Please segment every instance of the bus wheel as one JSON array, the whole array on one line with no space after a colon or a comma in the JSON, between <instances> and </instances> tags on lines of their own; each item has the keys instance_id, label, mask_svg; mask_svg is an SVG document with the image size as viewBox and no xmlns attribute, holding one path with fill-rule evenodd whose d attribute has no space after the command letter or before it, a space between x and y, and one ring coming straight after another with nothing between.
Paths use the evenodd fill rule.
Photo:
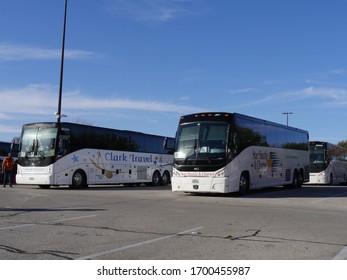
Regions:
<instances>
[{"instance_id":1,"label":"bus wheel","mask_svg":"<svg viewBox=\"0 0 347 280\"><path fill-rule=\"evenodd\" d=\"M333 175L331 172L329 180L329 185L333 185Z\"/></svg>"},{"instance_id":2,"label":"bus wheel","mask_svg":"<svg viewBox=\"0 0 347 280\"><path fill-rule=\"evenodd\" d=\"M161 185L163 186L167 186L170 182L170 176L169 172L165 171L163 174L163 176L161 178Z\"/></svg>"},{"instance_id":3,"label":"bus wheel","mask_svg":"<svg viewBox=\"0 0 347 280\"><path fill-rule=\"evenodd\" d=\"M152 181L152 185L155 186L159 186L161 182L161 176L159 171L155 171L153 174Z\"/></svg>"},{"instance_id":4,"label":"bus wheel","mask_svg":"<svg viewBox=\"0 0 347 280\"><path fill-rule=\"evenodd\" d=\"M299 175L297 171L298 170L295 170L293 176L293 180L291 185L289 185L291 189L292 188L298 188L300 179L299 180Z\"/></svg>"},{"instance_id":5,"label":"bus wheel","mask_svg":"<svg viewBox=\"0 0 347 280\"><path fill-rule=\"evenodd\" d=\"M248 193L250 186L250 181L249 176L247 172L242 172L241 177L240 175L239 186L239 192L242 196L243 195L247 193Z\"/></svg>"},{"instance_id":6,"label":"bus wheel","mask_svg":"<svg viewBox=\"0 0 347 280\"><path fill-rule=\"evenodd\" d=\"M304 173L300 172L298 174L298 183L296 187L297 188L301 188L303 184L304 180L303 174Z\"/></svg>"},{"instance_id":7,"label":"bus wheel","mask_svg":"<svg viewBox=\"0 0 347 280\"><path fill-rule=\"evenodd\" d=\"M70 185L70 187L75 188L82 187L86 187L86 175L84 171L82 170L76 170L74 174L73 173L72 181L72 185Z\"/></svg>"}]
</instances>

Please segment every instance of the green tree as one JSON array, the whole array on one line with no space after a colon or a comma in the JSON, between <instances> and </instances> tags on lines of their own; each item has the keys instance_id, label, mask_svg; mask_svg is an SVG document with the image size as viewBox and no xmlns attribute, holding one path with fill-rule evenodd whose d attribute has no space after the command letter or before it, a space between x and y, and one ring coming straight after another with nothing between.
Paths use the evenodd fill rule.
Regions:
<instances>
[{"instance_id":1,"label":"green tree","mask_svg":"<svg viewBox=\"0 0 347 280\"><path fill-rule=\"evenodd\" d=\"M342 147L347 148L347 140L343 140L345 141L339 141L337 144L337 145Z\"/></svg>"}]
</instances>

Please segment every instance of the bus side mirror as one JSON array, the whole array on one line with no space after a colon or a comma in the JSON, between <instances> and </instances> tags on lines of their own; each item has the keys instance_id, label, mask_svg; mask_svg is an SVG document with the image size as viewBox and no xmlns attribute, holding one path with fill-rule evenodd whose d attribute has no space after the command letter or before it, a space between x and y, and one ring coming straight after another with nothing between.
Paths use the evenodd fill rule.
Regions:
<instances>
[{"instance_id":1,"label":"bus side mirror","mask_svg":"<svg viewBox=\"0 0 347 280\"><path fill-rule=\"evenodd\" d=\"M174 149L174 139L166 137L165 137L163 145L164 149L171 151L175 150Z\"/></svg>"},{"instance_id":2,"label":"bus side mirror","mask_svg":"<svg viewBox=\"0 0 347 280\"><path fill-rule=\"evenodd\" d=\"M11 144L10 149L11 153L18 153L19 151L19 143L15 141L12 141Z\"/></svg>"}]
</instances>

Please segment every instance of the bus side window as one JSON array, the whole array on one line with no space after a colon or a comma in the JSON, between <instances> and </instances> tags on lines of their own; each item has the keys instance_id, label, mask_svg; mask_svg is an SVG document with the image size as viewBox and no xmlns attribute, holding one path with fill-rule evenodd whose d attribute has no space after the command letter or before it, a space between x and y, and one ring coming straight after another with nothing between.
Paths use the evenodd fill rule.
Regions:
<instances>
[{"instance_id":1,"label":"bus side window","mask_svg":"<svg viewBox=\"0 0 347 280\"><path fill-rule=\"evenodd\" d=\"M60 138L59 140L58 147L58 157L61 157L67 154L67 141L63 139Z\"/></svg>"},{"instance_id":2,"label":"bus side window","mask_svg":"<svg viewBox=\"0 0 347 280\"><path fill-rule=\"evenodd\" d=\"M237 154L240 142L240 140L237 133L236 132L233 136L233 142L232 140L233 146L233 154L235 155Z\"/></svg>"}]
</instances>

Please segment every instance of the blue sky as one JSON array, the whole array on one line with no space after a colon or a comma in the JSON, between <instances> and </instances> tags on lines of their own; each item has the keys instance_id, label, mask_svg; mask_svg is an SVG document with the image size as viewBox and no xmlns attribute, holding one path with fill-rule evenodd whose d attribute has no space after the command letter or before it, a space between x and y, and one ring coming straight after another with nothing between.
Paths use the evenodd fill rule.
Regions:
<instances>
[{"instance_id":1,"label":"blue sky","mask_svg":"<svg viewBox=\"0 0 347 280\"><path fill-rule=\"evenodd\" d=\"M63 90L62 113L68 116L62 120L168 136L174 136L180 115L206 111L236 112L286 124L286 112L293 112L289 117L289 125L309 130L311 140L322 140L335 143L347 139L346 119L347 115L347 30L347 0L104 0L68 0ZM9 141L19 134L23 123L56 120L54 113L57 112L64 8L64 0L0 0L0 141Z\"/></svg>"}]
</instances>

